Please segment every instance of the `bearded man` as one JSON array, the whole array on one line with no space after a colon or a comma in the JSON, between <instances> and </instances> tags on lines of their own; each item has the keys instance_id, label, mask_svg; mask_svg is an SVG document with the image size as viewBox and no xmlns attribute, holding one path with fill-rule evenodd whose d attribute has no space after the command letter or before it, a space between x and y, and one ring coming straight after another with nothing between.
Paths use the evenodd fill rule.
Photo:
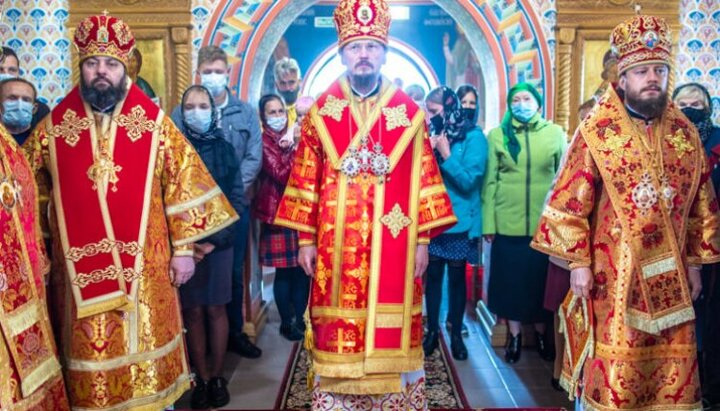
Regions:
<instances>
[{"instance_id":1,"label":"bearded man","mask_svg":"<svg viewBox=\"0 0 720 411\"><path fill-rule=\"evenodd\" d=\"M700 266L720 261L720 244L718 206L709 177L710 172L697 131L677 107L668 101L667 89L671 62L671 36L666 22L660 18L642 15L634 17L616 27L611 34L611 45L618 58L619 82L607 90L577 130L547 203L532 244L536 249L569 262L572 295L566 299L564 324L567 353L561 383L573 396L580 388L583 410L701 410L693 305L701 290Z\"/></svg>"},{"instance_id":2,"label":"bearded man","mask_svg":"<svg viewBox=\"0 0 720 411\"><path fill-rule=\"evenodd\" d=\"M30 162L37 175L50 175L51 229L54 259L51 282L54 295L52 310L57 317L60 343L71 406L78 409L161 409L175 402L190 385L177 287L185 283L194 273L193 249L194 243L232 224L238 217L190 144L158 107L127 76L127 64L135 42L128 26L121 20L105 14L84 18L75 32L74 42L78 49L81 73L80 82L51 113L26 144Z\"/></svg>"},{"instance_id":3,"label":"bearded man","mask_svg":"<svg viewBox=\"0 0 720 411\"><path fill-rule=\"evenodd\" d=\"M456 220L427 136L423 112L408 96L379 73L386 60L390 12L385 0L342 0L333 14L339 35L340 54L347 71L321 95L303 121L302 136L293 168L276 216L275 224L298 230L300 242L299 262L307 274L312 276L309 337L306 341L313 359L313 409L373 409L391 405L404 410L425 410L422 338L422 276L428 264L428 245L431 237L450 227Z\"/></svg>"}]
</instances>

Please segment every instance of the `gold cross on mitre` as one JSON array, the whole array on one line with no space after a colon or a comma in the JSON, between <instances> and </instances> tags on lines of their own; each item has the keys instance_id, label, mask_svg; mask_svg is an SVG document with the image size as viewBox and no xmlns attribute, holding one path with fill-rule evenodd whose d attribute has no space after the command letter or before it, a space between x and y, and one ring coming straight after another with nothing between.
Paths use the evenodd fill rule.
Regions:
<instances>
[{"instance_id":1,"label":"gold cross on mitre","mask_svg":"<svg viewBox=\"0 0 720 411\"><path fill-rule=\"evenodd\" d=\"M637 16L641 14L642 6L639 4L635 3L634 6L634 10Z\"/></svg>"},{"instance_id":2,"label":"gold cross on mitre","mask_svg":"<svg viewBox=\"0 0 720 411\"><path fill-rule=\"evenodd\" d=\"M106 17L110 14L109 13L107 9L104 9L101 14Z\"/></svg>"}]
</instances>

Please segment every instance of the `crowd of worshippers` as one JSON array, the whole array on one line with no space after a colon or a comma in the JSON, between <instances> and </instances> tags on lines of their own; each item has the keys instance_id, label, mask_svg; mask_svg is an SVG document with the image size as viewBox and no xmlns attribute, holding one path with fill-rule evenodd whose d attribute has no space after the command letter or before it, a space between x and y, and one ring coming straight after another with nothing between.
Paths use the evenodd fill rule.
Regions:
<instances>
[{"instance_id":1,"label":"crowd of worshippers","mask_svg":"<svg viewBox=\"0 0 720 411\"><path fill-rule=\"evenodd\" d=\"M553 373L548 380L559 391L565 340L558 333L561 317L558 310L571 287L568 263L530 248L544 207L568 147L568 134L545 116L543 92L530 83L520 83L507 90L505 101L480 101L477 89L467 84L455 90L440 85L427 93L416 84L405 89L425 113L427 135L458 223L429 242L429 262L424 280L426 326L421 348L427 357L438 349L441 331L440 310L444 278L447 272L448 311L445 323L453 358L463 362L470 354L463 341L469 332L464 321L467 298L466 266L482 264L482 242L490 243L488 303L490 311L506 321L509 329L504 359L511 365L520 361L523 344L523 324L532 325L534 345L541 359L555 363ZM229 88L230 63L222 48L207 45L199 50L196 71L198 82L184 91L180 105L174 108L169 118L190 144L174 151L194 150L231 205L236 222L222 227L188 249L176 248L176 254L191 257L196 264L186 283L180 280L182 269L176 271L190 363L195 374L192 408L223 407L230 399L223 368L226 350L247 358L259 358L263 352L243 331L243 271L250 221L260 221L259 264L275 268L273 292L280 318L280 335L290 341L301 341L307 333L305 317L312 280L297 258L302 243L297 231L275 224L275 217L291 173L309 113L313 110L314 97L301 95L302 77L297 61L287 57L274 62L275 93L263 95L256 107L238 99ZM36 86L24 77L17 54L5 46L0 61L0 121L19 146L40 143L43 133L52 134L50 120L56 124L61 118L50 119L46 128L40 127L51 110L39 100ZM715 279L715 265L704 265L702 294L695 298L697 344L701 379L718 387L718 330L710 310L718 307L720 281ZM713 170L710 178L717 188L720 181L720 130L712 124L712 98L703 86L693 83L677 86L671 99L698 131ZM479 104L501 104L505 113L500 125L485 133L478 125ZM149 84L137 75L137 66L132 74L126 60L121 59L121 77L130 76L142 91L158 101ZM85 86L106 83L111 87L125 87L125 83L107 74L81 80ZM83 92L84 101L92 102L92 111L107 113L117 101L103 102ZM587 118L604 89L580 108L579 119ZM107 57L90 54L86 59L102 67ZM617 68L607 70L607 84L618 82ZM54 253L63 252L53 237L46 247ZM718 392L703 388L711 402L719 402ZM618 64L611 57L605 66ZM30 166L36 167L32 156Z\"/></svg>"}]
</instances>

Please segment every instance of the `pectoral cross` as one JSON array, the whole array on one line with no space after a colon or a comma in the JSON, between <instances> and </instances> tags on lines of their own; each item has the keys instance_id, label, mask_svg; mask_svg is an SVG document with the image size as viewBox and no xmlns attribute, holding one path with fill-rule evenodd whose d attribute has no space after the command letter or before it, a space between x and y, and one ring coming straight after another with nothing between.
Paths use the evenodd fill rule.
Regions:
<instances>
[{"instance_id":1,"label":"pectoral cross","mask_svg":"<svg viewBox=\"0 0 720 411\"><path fill-rule=\"evenodd\" d=\"M356 342L352 341L345 341L345 335L343 329L338 329L337 333L337 341L328 342L328 346L337 348L337 353L342 354L344 348L351 348L356 346Z\"/></svg>"}]
</instances>

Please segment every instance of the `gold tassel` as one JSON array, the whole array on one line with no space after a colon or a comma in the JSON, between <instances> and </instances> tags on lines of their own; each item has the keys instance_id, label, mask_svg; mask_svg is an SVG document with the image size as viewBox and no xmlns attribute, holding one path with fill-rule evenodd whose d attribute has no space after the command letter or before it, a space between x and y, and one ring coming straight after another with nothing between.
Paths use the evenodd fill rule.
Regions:
<instances>
[{"instance_id":1,"label":"gold tassel","mask_svg":"<svg viewBox=\"0 0 720 411\"><path fill-rule=\"evenodd\" d=\"M305 331L304 347L307 352L308 369L307 376L307 385L309 392L314 388L314 384L315 374L313 369L312 352L314 345L314 335L310 318L310 312L309 306L304 313Z\"/></svg>"}]
</instances>

